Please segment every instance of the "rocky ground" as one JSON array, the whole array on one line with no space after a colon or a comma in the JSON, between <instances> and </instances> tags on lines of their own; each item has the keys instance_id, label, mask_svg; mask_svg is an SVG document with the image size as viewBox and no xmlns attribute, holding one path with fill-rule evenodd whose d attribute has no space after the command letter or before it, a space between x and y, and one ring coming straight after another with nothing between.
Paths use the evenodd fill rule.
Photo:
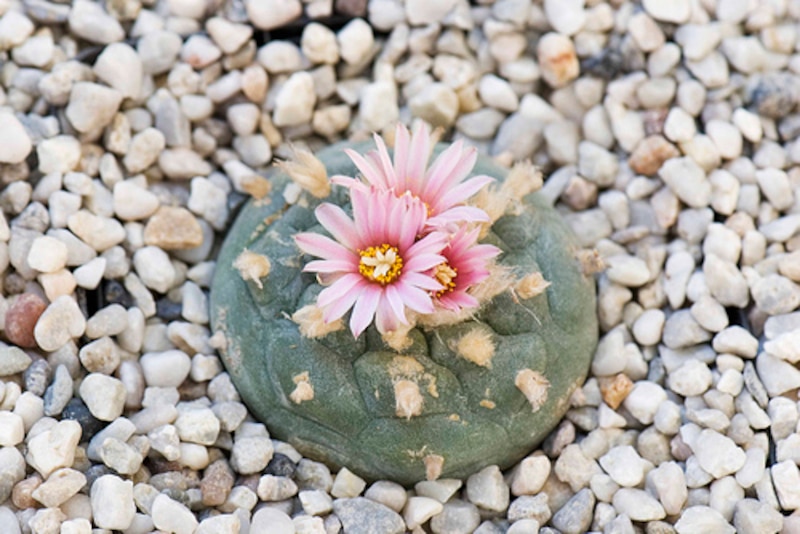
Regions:
<instances>
[{"instance_id":1,"label":"rocky ground","mask_svg":"<svg viewBox=\"0 0 800 534\"><path fill-rule=\"evenodd\" d=\"M800 157L799 1L793 0L476 0L123 0L91 1L1 0L0 5L0 269L3 273L0 321L6 342L0 345L0 531L75 534L94 532L259 533L501 532L800 533L800 436L797 432L800 347ZM251 419L216 356L208 322L207 299L216 250L237 204L260 187L274 157L287 157L289 144L317 148L337 139L362 137L418 117L446 129L445 139L464 138L505 165L530 158L546 172L543 192L563 213L587 248L596 248L606 268L597 274L602 337L589 377L564 421L540 448L507 473L490 466L464 481L422 482L411 493L389 480L368 484L345 469L335 474L270 437L267 428Z\"/></svg>"}]
</instances>

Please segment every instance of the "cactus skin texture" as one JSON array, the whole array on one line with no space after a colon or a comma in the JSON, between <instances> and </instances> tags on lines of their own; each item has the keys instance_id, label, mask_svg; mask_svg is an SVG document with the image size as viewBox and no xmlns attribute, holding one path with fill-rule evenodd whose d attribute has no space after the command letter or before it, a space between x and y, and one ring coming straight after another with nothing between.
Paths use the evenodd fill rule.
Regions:
<instances>
[{"instance_id":1,"label":"cactus skin texture","mask_svg":"<svg viewBox=\"0 0 800 534\"><path fill-rule=\"evenodd\" d=\"M464 478L490 464L508 467L530 452L558 423L568 408L570 394L584 382L597 341L594 280L581 272L574 235L558 215L536 192L525 197L521 214L500 217L486 240L503 249L499 262L511 267L518 278L538 270L551 284L543 294L522 301L506 290L482 307L475 320L431 330L412 329L413 344L401 356L385 345L373 325L356 340L346 327L319 339L306 339L288 317L301 307L314 301L321 288L312 274L301 273L304 261L292 239L296 232L321 230L312 212L318 201L305 194L308 206L286 204L281 194L289 178L278 171L272 177L274 187L268 199L250 202L241 210L219 254L211 295L212 327L226 336L221 355L235 385L252 412L266 423L272 435L295 446L303 454L335 467L345 466L369 480L388 479L407 485L426 478L426 458L444 460L433 476ZM479 366L454 352L459 338L477 327L489 333L495 348L490 367ZM231 265L244 249L268 256L273 267L260 290L253 281L245 281ZM536 412L515 383L517 372L530 368L550 382L545 403ZM408 418L396 415L395 384L402 379L416 383L423 400L422 414ZM329 173L356 176L356 170L339 145L318 152ZM303 372L313 388L313 398L296 404L289 398ZM502 180L507 172L481 157L472 174L488 174ZM335 187L327 201L342 203L348 198L345 188ZM369 142L349 146L363 153L375 146Z\"/></svg>"}]
</instances>

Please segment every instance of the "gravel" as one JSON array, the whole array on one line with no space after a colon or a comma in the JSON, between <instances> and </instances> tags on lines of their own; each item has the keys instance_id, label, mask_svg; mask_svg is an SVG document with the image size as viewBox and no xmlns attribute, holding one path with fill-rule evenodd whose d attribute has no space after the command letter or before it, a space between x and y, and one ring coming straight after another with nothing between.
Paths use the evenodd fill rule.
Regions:
<instances>
[{"instance_id":1,"label":"gravel","mask_svg":"<svg viewBox=\"0 0 800 534\"><path fill-rule=\"evenodd\" d=\"M800 387L800 186L796 6L785 2L756 3L739 0L610 2L502 0L469 4L455 0L312 0L53 2L33 0L0 6L0 52L5 62L0 97L0 263L4 279L0 311L0 531L86 533L93 529L234 534L242 530L294 533L412 532L793 532L799 530L800 487L797 391ZM574 393L566 419L538 449L504 472L491 465L461 480L423 481L408 490L389 480L374 481L306 459L251 418L215 353L207 307L215 254L242 196L263 194L271 162L289 157L291 144L315 150L341 139L360 139L416 117L444 129L444 140L462 139L505 166L528 158L545 171L543 194L566 218L585 248L596 252L601 339L586 383Z\"/></svg>"}]
</instances>

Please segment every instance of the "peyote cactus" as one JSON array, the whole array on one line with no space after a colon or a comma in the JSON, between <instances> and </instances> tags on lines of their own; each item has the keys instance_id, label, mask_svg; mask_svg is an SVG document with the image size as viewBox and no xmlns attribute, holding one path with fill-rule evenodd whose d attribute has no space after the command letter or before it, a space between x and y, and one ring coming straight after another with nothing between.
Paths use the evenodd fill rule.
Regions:
<instances>
[{"instance_id":1,"label":"peyote cactus","mask_svg":"<svg viewBox=\"0 0 800 534\"><path fill-rule=\"evenodd\" d=\"M441 476L462 478L491 463L505 467L520 459L548 434L568 408L570 395L584 381L597 339L594 284L591 276L584 273L575 239L566 225L541 196L524 189L517 199L511 179L520 182L520 171L503 186L508 172L481 157L471 175L489 175L497 180L478 200L495 221L482 224L465 205L459 214L474 222L468 227L484 229L483 245L465 251L485 260L499 252L495 267L474 270L476 284L451 306L441 297L458 277L435 272L430 276L441 284L423 292L437 304L433 315L410 295L403 305L376 311L375 325L356 301L348 331L338 319L351 297L341 297L323 307L315 304L323 286L341 281L343 274L330 275L330 265L303 254L315 249L305 241L330 228L332 215L319 208L322 200L352 210L350 199L369 187L340 177L332 188L301 195L286 171L272 175L272 193L243 207L219 255L211 296L213 328L225 337L221 353L226 366L246 403L267 425L275 437L289 442L305 455L336 466L345 466L369 479L390 479L405 484ZM360 273L369 281L387 286L403 268L430 269L423 260L395 260L396 249L358 249ZM329 175L356 177L359 171L342 148L351 147L355 161L379 163L377 158L357 159L376 145L369 142L327 148L316 155ZM373 208L393 209L394 196L384 205L373 197ZM452 219L441 227L456 235ZM470 301L480 304L473 309L464 309ZM472 180L476 189L486 180Z\"/></svg>"}]
</instances>

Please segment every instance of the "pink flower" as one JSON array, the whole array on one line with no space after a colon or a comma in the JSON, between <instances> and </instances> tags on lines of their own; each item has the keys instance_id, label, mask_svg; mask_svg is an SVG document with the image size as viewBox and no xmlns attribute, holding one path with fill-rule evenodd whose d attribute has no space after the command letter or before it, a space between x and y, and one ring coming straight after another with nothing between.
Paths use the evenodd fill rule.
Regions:
<instances>
[{"instance_id":1,"label":"pink flower","mask_svg":"<svg viewBox=\"0 0 800 534\"><path fill-rule=\"evenodd\" d=\"M375 135L377 150L371 151L364 156L352 150L345 151L362 174L367 183L345 176L332 176L332 182L351 188L367 189L371 186L376 189L393 191L397 197L407 193L421 200L428 209L428 227L438 227L457 222L489 222L489 216L481 209L463 204L494 178L484 175L475 176L465 181L477 161L477 151L472 147L464 148L461 140L455 142L440 154L428 169L427 164L432 148L430 130L428 126L420 122L411 135L404 125L398 124L395 137L394 158L390 159L386 145L380 136Z\"/></svg>"},{"instance_id":2,"label":"pink flower","mask_svg":"<svg viewBox=\"0 0 800 534\"><path fill-rule=\"evenodd\" d=\"M446 261L434 267L431 273L435 279L441 283L444 289L434 292L434 302L439 306L448 310L456 312L464 308L471 308L480 306L478 300L467 292L470 288L487 278L490 274L486 267L487 262L501 252L499 248L486 244L476 244L479 228L468 232L462 226L451 238L446 248L441 252Z\"/></svg>"},{"instance_id":3,"label":"pink flower","mask_svg":"<svg viewBox=\"0 0 800 534\"><path fill-rule=\"evenodd\" d=\"M431 293L441 290L442 286L429 273L433 267L446 261L440 253L447 244L449 235L439 232L432 232L417 240L426 220L426 207L409 196L399 198L387 191L371 191L354 188L351 192L353 220L338 206L328 203L321 204L315 212L318 221L332 235L334 239L315 233L301 233L295 236L296 243L303 252L323 259L311 261L304 267L304 271L318 273L323 281L331 284L318 294L317 305L323 310L323 319L327 323L338 319L352 308L349 326L354 336L358 337L375 318L377 329L382 333L396 330L400 323L407 324L405 307L420 313L434 312Z\"/></svg>"}]
</instances>

